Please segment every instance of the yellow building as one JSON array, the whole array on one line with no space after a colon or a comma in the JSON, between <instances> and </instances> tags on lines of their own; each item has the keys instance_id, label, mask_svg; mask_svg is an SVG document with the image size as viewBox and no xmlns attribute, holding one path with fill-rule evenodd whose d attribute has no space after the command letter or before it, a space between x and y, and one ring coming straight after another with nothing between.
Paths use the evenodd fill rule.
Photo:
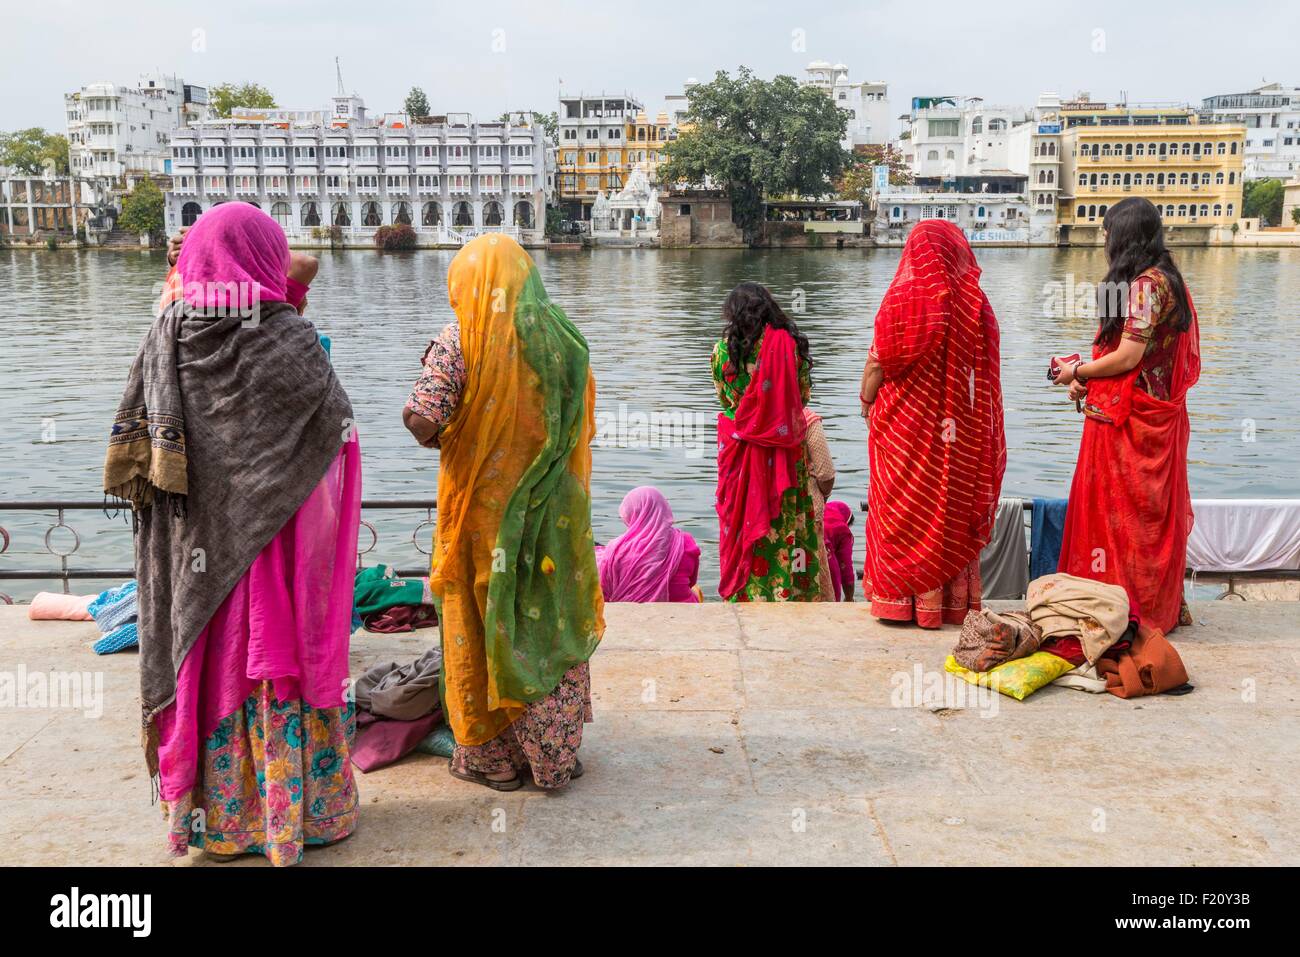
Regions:
<instances>
[{"instance_id":1,"label":"yellow building","mask_svg":"<svg viewBox=\"0 0 1300 957\"><path fill-rule=\"evenodd\" d=\"M556 172L556 202L567 219L589 219L591 206L599 193L622 189L630 172L628 130L636 128L636 117L643 115L643 105L629 95L561 96L560 101Z\"/></svg>"},{"instance_id":2,"label":"yellow building","mask_svg":"<svg viewBox=\"0 0 1300 957\"><path fill-rule=\"evenodd\" d=\"M669 140L670 124L667 113L663 112L659 113L653 122L649 121L646 114L642 112L628 122L625 134L627 171L640 167L645 168L651 182L656 182L656 171L660 163L664 158L664 151Z\"/></svg>"},{"instance_id":3,"label":"yellow building","mask_svg":"<svg viewBox=\"0 0 1300 957\"><path fill-rule=\"evenodd\" d=\"M1062 241L1077 244L1102 243L1101 226L1106 210L1128 196L1144 196L1157 206L1173 241L1200 242L1231 240L1226 233L1242 214L1242 179L1245 127L1236 123L1202 122L1196 113L1188 108L1111 106L1082 99L1061 104L1063 158L1058 220Z\"/></svg>"}]
</instances>

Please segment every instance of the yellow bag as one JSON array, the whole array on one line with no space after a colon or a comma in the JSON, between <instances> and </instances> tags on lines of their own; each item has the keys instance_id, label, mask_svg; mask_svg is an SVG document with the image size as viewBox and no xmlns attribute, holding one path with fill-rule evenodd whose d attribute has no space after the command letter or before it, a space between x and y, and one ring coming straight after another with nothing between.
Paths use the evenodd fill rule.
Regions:
<instances>
[{"instance_id":1,"label":"yellow bag","mask_svg":"<svg viewBox=\"0 0 1300 957\"><path fill-rule=\"evenodd\" d=\"M992 688L1001 693L1020 700L1072 670L1074 666L1064 659L1048 652L1040 651L1024 658L1011 660L985 672L970 671L959 664L950 654L945 661L945 670L972 684Z\"/></svg>"}]
</instances>

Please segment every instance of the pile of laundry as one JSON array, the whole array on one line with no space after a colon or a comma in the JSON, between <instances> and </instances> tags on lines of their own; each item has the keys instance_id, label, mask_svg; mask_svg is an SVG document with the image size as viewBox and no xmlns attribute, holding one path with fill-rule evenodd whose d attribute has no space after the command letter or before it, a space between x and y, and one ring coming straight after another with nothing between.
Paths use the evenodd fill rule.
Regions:
<instances>
[{"instance_id":1,"label":"pile of laundry","mask_svg":"<svg viewBox=\"0 0 1300 957\"><path fill-rule=\"evenodd\" d=\"M379 633L402 633L438 625L427 578L399 579L390 566L381 564L357 570L354 585L353 629L364 627L367 631Z\"/></svg>"},{"instance_id":2,"label":"pile of laundry","mask_svg":"<svg viewBox=\"0 0 1300 957\"><path fill-rule=\"evenodd\" d=\"M92 647L96 654L104 655L138 646L137 622L138 618L137 584L133 579L107 590L97 595L81 596L42 592L33 597L27 614L31 620L53 620L94 621L103 635Z\"/></svg>"},{"instance_id":3,"label":"pile of laundry","mask_svg":"<svg viewBox=\"0 0 1300 957\"><path fill-rule=\"evenodd\" d=\"M387 662L374 666L359 678L354 686L357 715L357 732L351 760L364 773L384 767L417 750L449 757L454 742L444 721L439 694L442 659L441 647L436 645L411 664Z\"/></svg>"},{"instance_id":4,"label":"pile of laundry","mask_svg":"<svg viewBox=\"0 0 1300 957\"><path fill-rule=\"evenodd\" d=\"M1160 631L1144 625L1131 613L1124 588L1059 572L1037 578L1027 586L1026 611L996 612L987 609L968 612L955 648L944 664L947 671L970 683L988 687L1020 700L1050 683L1093 693L1105 692L1123 698L1165 693L1183 694L1193 690L1180 656Z\"/></svg>"}]
</instances>

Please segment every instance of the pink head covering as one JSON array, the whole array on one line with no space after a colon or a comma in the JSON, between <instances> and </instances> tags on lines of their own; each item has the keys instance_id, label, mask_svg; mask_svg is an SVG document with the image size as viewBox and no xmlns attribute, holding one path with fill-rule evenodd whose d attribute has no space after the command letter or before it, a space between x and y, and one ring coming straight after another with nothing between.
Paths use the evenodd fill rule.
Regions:
<instances>
[{"instance_id":1,"label":"pink head covering","mask_svg":"<svg viewBox=\"0 0 1300 957\"><path fill-rule=\"evenodd\" d=\"M835 500L826 503L824 513L824 525L828 528L839 526L848 526L851 516L850 506L841 501Z\"/></svg>"},{"instance_id":2,"label":"pink head covering","mask_svg":"<svg viewBox=\"0 0 1300 957\"><path fill-rule=\"evenodd\" d=\"M215 207L200 216L185 237L177 264L177 273L183 286L186 304L199 309L233 309L257 302L285 302L289 249L283 229L265 212L247 203L229 202Z\"/></svg>"},{"instance_id":3,"label":"pink head covering","mask_svg":"<svg viewBox=\"0 0 1300 957\"><path fill-rule=\"evenodd\" d=\"M672 526L673 516L668 502L655 487L637 487L627 494L620 507L619 514L628 531L605 546L600 557L599 572L605 601L656 602L669 601L669 583L685 550L685 535Z\"/></svg>"}]
</instances>

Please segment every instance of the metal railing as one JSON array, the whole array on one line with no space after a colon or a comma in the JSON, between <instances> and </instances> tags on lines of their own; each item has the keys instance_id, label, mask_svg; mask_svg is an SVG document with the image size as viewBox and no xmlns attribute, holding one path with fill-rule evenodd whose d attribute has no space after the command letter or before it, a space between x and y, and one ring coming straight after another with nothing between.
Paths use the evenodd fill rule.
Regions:
<instances>
[{"instance_id":1,"label":"metal railing","mask_svg":"<svg viewBox=\"0 0 1300 957\"><path fill-rule=\"evenodd\" d=\"M43 540L46 552L60 561L58 568L8 568L0 562L0 580L61 581L64 594L70 593L70 582L80 580L121 580L135 578L135 568L72 567L70 560L81 548L81 535L66 521L68 512L112 512L103 500L44 500L0 500L0 512L53 512L57 517L55 522L46 528ZM415 525L411 532L410 543L423 555L432 556L431 547L421 547L420 529L433 528L436 499L413 498L409 499L362 499L362 511L400 510L425 512L425 518ZM364 565L364 557L379 546L380 534L374 524L366 519L364 513L359 526L371 534L370 543L363 548L358 542L358 568ZM430 571L426 565L420 568L399 568L394 571L400 577L424 577ZM0 524L0 557L9 551L11 543L11 533ZM60 529L66 529L71 536L71 548L59 548L55 539ZM13 604L12 597L0 591L0 603ZM431 545L431 531L426 542Z\"/></svg>"}]
</instances>

